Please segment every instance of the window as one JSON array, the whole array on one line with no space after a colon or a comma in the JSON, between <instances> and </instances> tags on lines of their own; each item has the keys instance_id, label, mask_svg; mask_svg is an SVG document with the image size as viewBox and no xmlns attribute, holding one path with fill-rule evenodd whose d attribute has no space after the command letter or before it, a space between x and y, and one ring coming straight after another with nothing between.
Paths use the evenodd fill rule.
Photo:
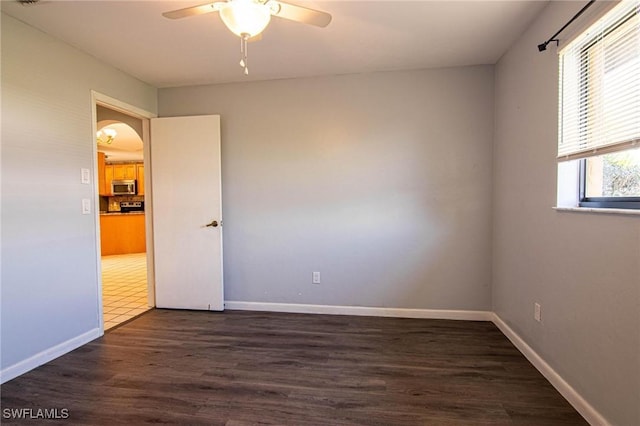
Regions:
<instances>
[{"instance_id":1,"label":"window","mask_svg":"<svg viewBox=\"0 0 640 426\"><path fill-rule=\"evenodd\" d=\"M583 34L560 51L560 109L558 162L578 160L580 164L579 171L579 205L585 207L598 207L632 209L640 209L640 0L623 1Z\"/></svg>"},{"instance_id":2,"label":"window","mask_svg":"<svg viewBox=\"0 0 640 426\"><path fill-rule=\"evenodd\" d=\"M636 148L583 159L580 164L580 206L587 207L626 208L633 208L640 209L640 148Z\"/></svg>"}]
</instances>

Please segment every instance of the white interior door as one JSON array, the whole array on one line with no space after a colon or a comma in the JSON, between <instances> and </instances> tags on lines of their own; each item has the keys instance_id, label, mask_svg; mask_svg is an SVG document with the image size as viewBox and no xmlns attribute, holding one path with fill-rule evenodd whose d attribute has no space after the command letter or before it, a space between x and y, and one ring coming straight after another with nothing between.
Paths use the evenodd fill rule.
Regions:
<instances>
[{"instance_id":1,"label":"white interior door","mask_svg":"<svg viewBox=\"0 0 640 426\"><path fill-rule=\"evenodd\" d=\"M223 310L222 233L220 146L220 116L159 117L151 120L151 165L156 297L156 307L163 308L214 310Z\"/></svg>"}]
</instances>

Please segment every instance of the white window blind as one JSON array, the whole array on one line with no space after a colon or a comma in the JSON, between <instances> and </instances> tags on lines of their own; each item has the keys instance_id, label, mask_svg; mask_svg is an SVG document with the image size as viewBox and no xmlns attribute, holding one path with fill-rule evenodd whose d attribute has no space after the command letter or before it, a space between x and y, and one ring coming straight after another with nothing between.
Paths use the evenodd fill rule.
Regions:
<instances>
[{"instance_id":1,"label":"white window blind","mask_svg":"<svg viewBox=\"0 0 640 426\"><path fill-rule=\"evenodd\" d=\"M640 144L640 0L623 1L560 52L560 110L558 160L563 161L624 150Z\"/></svg>"}]
</instances>

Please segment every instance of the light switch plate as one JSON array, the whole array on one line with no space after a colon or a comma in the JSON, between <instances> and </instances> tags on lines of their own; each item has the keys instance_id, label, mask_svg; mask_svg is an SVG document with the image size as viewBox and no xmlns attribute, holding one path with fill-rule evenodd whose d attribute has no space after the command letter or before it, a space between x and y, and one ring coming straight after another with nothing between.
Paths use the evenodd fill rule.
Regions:
<instances>
[{"instance_id":1,"label":"light switch plate","mask_svg":"<svg viewBox=\"0 0 640 426\"><path fill-rule=\"evenodd\" d=\"M81 168L81 183L84 184L90 184L90 170L86 168Z\"/></svg>"},{"instance_id":2,"label":"light switch plate","mask_svg":"<svg viewBox=\"0 0 640 426\"><path fill-rule=\"evenodd\" d=\"M83 215L90 214L91 212L91 203L90 199L85 198L83 199L82 200L82 213Z\"/></svg>"},{"instance_id":3,"label":"light switch plate","mask_svg":"<svg viewBox=\"0 0 640 426\"><path fill-rule=\"evenodd\" d=\"M541 322L541 305L538 303L534 303L534 320L538 322Z\"/></svg>"}]
</instances>

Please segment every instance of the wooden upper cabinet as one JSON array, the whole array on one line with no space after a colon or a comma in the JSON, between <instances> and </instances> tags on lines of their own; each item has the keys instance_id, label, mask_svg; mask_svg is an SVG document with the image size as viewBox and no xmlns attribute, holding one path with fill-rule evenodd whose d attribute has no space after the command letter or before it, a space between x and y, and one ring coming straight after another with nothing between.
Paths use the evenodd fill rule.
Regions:
<instances>
[{"instance_id":1,"label":"wooden upper cabinet","mask_svg":"<svg viewBox=\"0 0 640 426\"><path fill-rule=\"evenodd\" d=\"M137 194L140 195L144 195L144 187L145 183L144 174L144 164L142 163L138 163L137 165L136 163L137 179Z\"/></svg>"},{"instance_id":2,"label":"wooden upper cabinet","mask_svg":"<svg viewBox=\"0 0 640 426\"><path fill-rule=\"evenodd\" d=\"M129 180L135 180L137 175L137 171L136 164L124 164L123 166L125 171L124 175L125 175L124 179Z\"/></svg>"},{"instance_id":3,"label":"wooden upper cabinet","mask_svg":"<svg viewBox=\"0 0 640 426\"><path fill-rule=\"evenodd\" d=\"M109 164L108 163L105 167L104 179L105 181L105 195L112 195L112 180L114 180L114 166Z\"/></svg>"},{"instance_id":4,"label":"wooden upper cabinet","mask_svg":"<svg viewBox=\"0 0 640 426\"><path fill-rule=\"evenodd\" d=\"M105 154L101 152L98 152L97 158L98 168L97 166L98 172L98 187L99 195L105 196L109 195L110 189L109 185L109 192L107 192L107 188L105 178Z\"/></svg>"},{"instance_id":5,"label":"wooden upper cabinet","mask_svg":"<svg viewBox=\"0 0 640 426\"><path fill-rule=\"evenodd\" d=\"M124 174L124 169L121 164L116 164L112 166L113 168L113 179L116 180L123 180L125 179Z\"/></svg>"},{"instance_id":6,"label":"wooden upper cabinet","mask_svg":"<svg viewBox=\"0 0 640 426\"><path fill-rule=\"evenodd\" d=\"M104 153L98 153L98 167L99 189L99 194L105 196L112 196L112 180L133 180L137 179L137 195L144 195L144 163L112 164L104 164Z\"/></svg>"},{"instance_id":7,"label":"wooden upper cabinet","mask_svg":"<svg viewBox=\"0 0 640 426\"><path fill-rule=\"evenodd\" d=\"M116 164L112 167L114 167L114 171L113 180L129 180L136 179L136 164L130 163L132 164Z\"/></svg>"}]
</instances>

